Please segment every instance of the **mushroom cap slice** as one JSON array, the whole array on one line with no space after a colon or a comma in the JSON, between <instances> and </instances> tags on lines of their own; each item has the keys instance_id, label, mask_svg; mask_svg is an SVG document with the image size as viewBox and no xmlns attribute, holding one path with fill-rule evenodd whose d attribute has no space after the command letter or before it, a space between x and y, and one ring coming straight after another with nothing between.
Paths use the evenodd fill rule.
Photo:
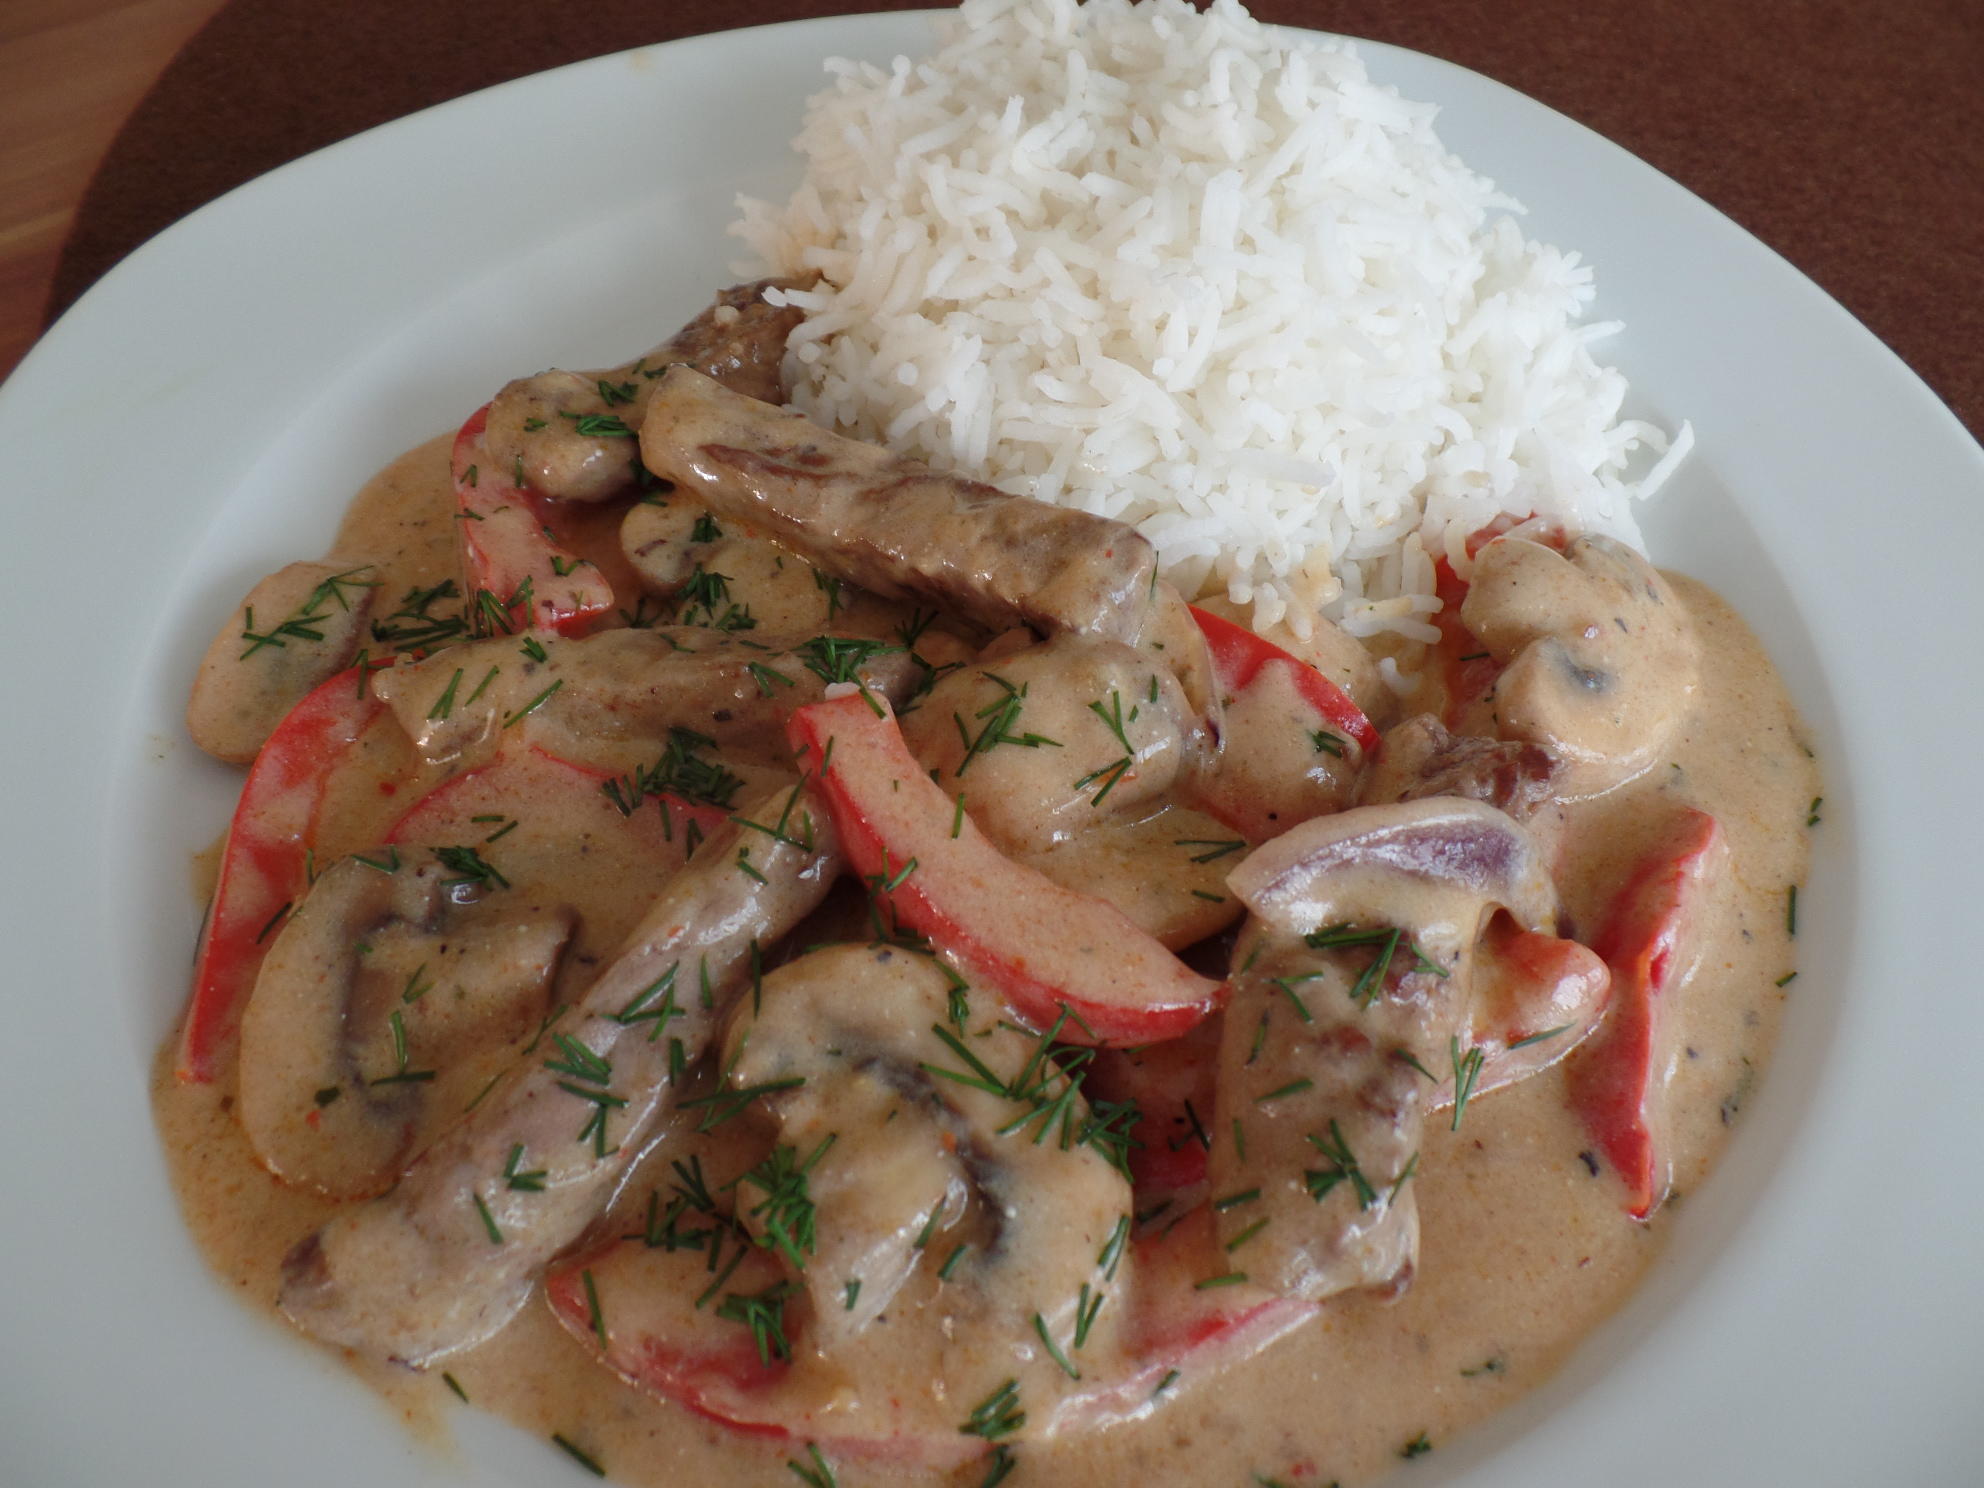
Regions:
<instances>
[{"instance_id":1,"label":"mushroom cap slice","mask_svg":"<svg viewBox=\"0 0 1984 1488\"><path fill-rule=\"evenodd\" d=\"M577 915L564 906L464 901L446 885L447 873L437 862L385 855L342 859L321 875L268 951L243 1020L239 1118L258 1159L283 1182L345 1200L381 1192L392 1184L437 1109L451 1114L461 1107L462 1085L484 1078L510 1044L536 1026Z\"/></svg>"},{"instance_id":2,"label":"mushroom cap slice","mask_svg":"<svg viewBox=\"0 0 1984 1488\"><path fill-rule=\"evenodd\" d=\"M1461 613L1462 622L1505 667L1493 688L1493 707L1500 734L1540 745L1575 766L1575 794L1596 794L1636 775L1653 763L1683 719L1699 678L1699 645L1687 611L1665 579L1638 552L1610 538L1589 534L1573 539L1562 552L1527 539L1501 538L1481 550Z\"/></svg>"},{"instance_id":3,"label":"mushroom cap slice","mask_svg":"<svg viewBox=\"0 0 1984 1488\"><path fill-rule=\"evenodd\" d=\"M1542 931L1555 925L1559 899L1547 865L1532 836L1508 815L1483 803L1448 796L1392 804L1365 806L1306 822L1257 849L1227 876L1228 885L1264 923L1287 934L1306 935L1333 924L1411 920L1422 943L1438 924L1469 945L1486 910L1500 905L1527 929Z\"/></svg>"},{"instance_id":4,"label":"mushroom cap slice","mask_svg":"<svg viewBox=\"0 0 1984 1488\"><path fill-rule=\"evenodd\" d=\"M954 1003L963 986L933 958L896 947L841 945L816 950L765 977L757 1011L732 1025L724 1066L738 1089L771 1088L764 1102L778 1128L775 1148L806 1164L814 1241L798 1279L811 1295L810 1345L835 1359L881 1319L1027 1339L1033 1315L1057 1321L1085 1284L1100 1285L1096 1256L1130 1203L1129 1182L1088 1134L1088 1105L1038 1039L1001 1020L996 999ZM737 1189L739 1216L764 1236L765 1183L748 1179ZM933 1273L962 1244L966 1252L940 1285ZM1113 1316L1093 1330L1098 1350L1112 1337ZM986 1090L985 1070L1015 1094ZM950 1020L969 1005L972 1016L955 1026Z\"/></svg>"},{"instance_id":5,"label":"mushroom cap slice","mask_svg":"<svg viewBox=\"0 0 1984 1488\"><path fill-rule=\"evenodd\" d=\"M211 641L194 681L186 711L187 728L195 743L211 756L234 763L250 763L284 717L307 693L348 666L364 635L378 582L375 567L365 559L333 557L322 561L292 563L259 581Z\"/></svg>"},{"instance_id":6,"label":"mushroom cap slice","mask_svg":"<svg viewBox=\"0 0 1984 1488\"><path fill-rule=\"evenodd\" d=\"M965 795L973 821L1005 853L1039 853L1072 842L1101 822L1148 817L1195 759L1197 721L1170 669L1129 645L1065 633L999 658L948 672L936 681L925 702L900 718L904 741L949 796Z\"/></svg>"},{"instance_id":7,"label":"mushroom cap slice","mask_svg":"<svg viewBox=\"0 0 1984 1488\"><path fill-rule=\"evenodd\" d=\"M554 369L508 383L489 406L487 452L494 467L518 472L517 481L537 492L569 502L603 502L635 486L627 433L639 430L658 371L674 363L690 366L743 396L775 403L783 402L782 359L786 340L804 316L796 306L767 303L766 290L808 287L811 276L800 279L765 279L720 290L712 304L658 347L632 363L608 369L577 372Z\"/></svg>"}]
</instances>

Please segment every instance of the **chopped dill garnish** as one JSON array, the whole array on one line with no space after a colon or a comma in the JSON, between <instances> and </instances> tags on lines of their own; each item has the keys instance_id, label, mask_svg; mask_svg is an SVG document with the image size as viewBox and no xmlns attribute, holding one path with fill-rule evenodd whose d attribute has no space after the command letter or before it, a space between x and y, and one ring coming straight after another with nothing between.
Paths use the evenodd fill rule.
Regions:
<instances>
[{"instance_id":1,"label":"chopped dill garnish","mask_svg":"<svg viewBox=\"0 0 1984 1488\"><path fill-rule=\"evenodd\" d=\"M1370 1209L1377 1201L1377 1193L1361 1170L1344 1137L1336 1120L1331 1118L1328 1141L1308 1133L1305 1138L1332 1164L1329 1168L1304 1171L1304 1183L1312 1198L1320 1204L1342 1181L1350 1183L1358 1199L1360 1209Z\"/></svg>"},{"instance_id":2,"label":"chopped dill garnish","mask_svg":"<svg viewBox=\"0 0 1984 1488\"><path fill-rule=\"evenodd\" d=\"M1082 1376L1052 1337L1043 1315L1037 1310L1033 1317L1034 1330L1052 1359L1070 1379L1079 1380Z\"/></svg>"},{"instance_id":3,"label":"chopped dill garnish","mask_svg":"<svg viewBox=\"0 0 1984 1488\"><path fill-rule=\"evenodd\" d=\"M635 431L616 415L580 414L559 410L559 416L573 422L575 432L584 437L607 438L635 438Z\"/></svg>"},{"instance_id":4,"label":"chopped dill garnish","mask_svg":"<svg viewBox=\"0 0 1984 1488\"><path fill-rule=\"evenodd\" d=\"M563 686L563 679L559 678L525 704L516 712L505 717L502 723L503 728L511 727L536 710Z\"/></svg>"},{"instance_id":5,"label":"chopped dill garnish","mask_svg":"<svg viewBox=\"0 0 1984 1488\"><path fill-rule=\"evenodd\" d=\"M469 886L480 888L507 888L511 885L500 871L486 861L473 846L448 846L433 849L436 859L456 876L442 880L441 887L447 889Z\"/></svg>"},{"instance_id":6,"label":"chopped dill garnish","mask_svg":"<svg viewBox=\"0 0 1984 1488\"><path fill-rule=\"evenodd\" d=\"M1016 733L1012 729L1018 721L1028 689L1027 683L1018 687L994 673L986 672L984 676L1002 689L1004 695L975 713L973 717L986 721L976 735L972 734L962 718L954 712L953 719L966 752L953 773L960 779L975 758L1001 745L1015 745L1028 748L1061 747L1059 741L1034 732Z\"/></svg>"},{"instance_id":7,"label":"chopped dill garnish","mask_svg":"<svg viewBox=\"0 0 1984 1488\"><path fill-rule=\"evenodd\" d=\"M492 1244L499 1245L505 1244L503 1234L488 1205L479 1193L474 1195L474 1203L485 1231Z\"/></svg>"},{"instance_id":8,"label":"chopped dill garnish","mask_svg":"<svg viewBox=\"0 0 1984 1488\"><path fill-rule=\"evenodd\" d=\"M1017 1379L1008 1379L977 1405L960 1429L963 1434L980 1436L989 1442L1018 1430L1025 1424L1026 1414L1020 1407Z\"/></svg>"},{"instance_id":9,"label":"chopped dill garnish","mask_svg":"<svg viewBox=\"0 0 1984 1488\"><path fill-rule=\"evenodd\" d=\"M667 794L691 804L704 804L728 809L745 782L718 761L703 756L717 747L713 738L679 725L670 727L664 749L653 765L637 768L631 775L606 781L601 790L622 814L630 817L647 798Z\"/></svg>"},{"instance_id":10,"label":"chopped dill garnish","mask_svg":"<svg viewBox=\"0 0 1984 1488\"><path fill-rule=\"evenodd\" d=\"M792 1459L787 1459L785 1466L811 1488L838 1488L838 1480L833 1469L821 1453L816 1443L807 1442L806 1449L811 1462L811 1467Z\"/></svg>"},{"instance_id":11,"label":"chopped dill garnish","mask_svg":"<svg viewBox=\"0 0 1984 1488\"><path fill-rule=\"evenodd\" d=\"M1177 839L1173 845L1206 848L1204 852L1193 854L1190 860L1196 864L1207 863L1234 852L1243 851L1247 845L1243 839Z\"/></svg>"},{"instance_id":12,"label":"chopped dill garnish","mask_svg":"<svg viewBox=\"0 0 1984 1488\"><path fill-rule=\"evenodd\" d=\"M714 1313L718 1318L739 1323L749 1328L762 1366L768 1365L772 1358L790 1358L790 1346L784 1330L784 1307L786 1298L796 1290L790 1281L780 1281L756 1294L728 1293Z\"/></svg>"},{"instance_id":13,"label":"chopped dill garnish","mask_svg":"<svg viewBox=\"0 0 1984 1488\"><path fill-rule=\"evenodd\" d=\"M1463 1054L1456 1036L1450 1036L1450 1059L1453 1069L1454 1099L1450 1130L1458 1130L1466 1107L1485 1062L1485 1051L1479 1047L1471 1047Z\"/></svg>"},{"instance_id":14,"label":"chopped dill garnish","mask_svg":"<svg viewBox=\"0 0 1984 1488\"><path fill-rule=\"evenodd\" d=\"M591 1474L602 1479L607 1476L606 1470L594 1457L561 1433L553 1433L550 1440Z\"/></svg>"},{"instance_id":15,"label":"chopped dill garnish","mask_svg":"<svg viewBox=\"0 0 1984 1488\"><path fill-rule=\"evenodd\" d=\"M334 601L341 611L349 612L352 605L346 589L366 590L379 587L380 580L355 576L371 573L373 567L367 563L327 577L314 587L302 603L283 620L264 632L256 632L252 607L245 610L241 638L249 643L238 659L244 660L267 647L286 648L289 639L320 642L325 638L321 627L329 620L328 606Z\"/></svg>"}]
</instances>

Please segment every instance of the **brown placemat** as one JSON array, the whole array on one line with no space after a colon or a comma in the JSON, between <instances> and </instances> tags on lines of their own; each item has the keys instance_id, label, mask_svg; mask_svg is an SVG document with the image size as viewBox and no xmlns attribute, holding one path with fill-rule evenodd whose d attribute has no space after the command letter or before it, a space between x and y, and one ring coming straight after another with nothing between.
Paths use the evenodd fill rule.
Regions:
<instances>
[{"instance_id":1,"label":"brown placemat","mask_svg":"<svg viewBox=\"0 0 1984 1488\"><path fill-rule=\"evenodd\" d=\"M1257 16L1400 44L1485 73L1594 128L1706 198L1802 269L1901 355L1979 436L1984 432L1984 19L1978 0L1421 0L1256 0ZM51 319L125 254L197 206L298 155L444 99L581 58L721 28L848 11L916 8L923 0L752 0L597 0L577 9L524 0L234 0L176 58L118 136L88 192L58 268L49 309Z\"/></svg>"}]
</instances>

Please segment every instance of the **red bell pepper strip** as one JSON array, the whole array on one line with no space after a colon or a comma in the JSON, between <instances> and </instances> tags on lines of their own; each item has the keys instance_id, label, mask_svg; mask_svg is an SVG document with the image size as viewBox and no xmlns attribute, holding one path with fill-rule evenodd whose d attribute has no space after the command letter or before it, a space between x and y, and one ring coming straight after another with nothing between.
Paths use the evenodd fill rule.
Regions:
<instances>
[{"instance_id":1,"label":"red bell pepper strip","mask_svg":"<svg viewBox=\"0 0 1984 1488\"><path fill-rule=\"evenodd\" d=\"M1350 696L1315 668L1244 627L1195 606L1190 610L1207 642L1221 694L1232 694L1244 690L1265 667L1288 668L1298 694L1315 709L1318 716L1331 730L1354 740L1367 755L1378 747L1380 734Z\"/></svg>"},{"instance_id":2,"label":"red bell pepper strip","mask_svg":"<svg viewBox=\"0 0 1984 1488\"><path fill-rule=\"evenodd\" d=\"M792 714L787 733L804 769L811 771L831 811L851 863L906 927L927 937L956 959L964 973L1000 993L1019 1017L1043 1028L1069 1010L1062 1038L1124 1045L1174 1037L1201 1021L1224 997L1222 985L1196 973L1111 904L1063 887L1003 855L928 774L907 747L885 700L864 691L802 707Z\"/></svg>"},{"instance_id":3,"label":"red bell pepper strip","mask_svg":"<svg viewBox=\"0 0 1984 1488\"><path fill-rule=\"evenodd\" d=\"M384 838L386 844L467 845L500 839L506 821L520 820L527 807L534 817L561 822L561 834L576 844L589 834L627 833L638 856L671 869L730 815L724 808L691 803L665 793L643 802L630 814L618 810L605 788L617 778L612 772L571 761L534 745L504 752L485 765L448 778L425 795L396 822Z\"/></svg>"},{"instance_id":4,"label":"red bell pepper strip","mask_svg":"<svg viewBox=\"0 0 1984 1488\"><path fill-rule=\"evenodd\" d=\"M1463 624L1460 612L1471 585L1460 578L1445 555L1435 560L1436 596L1443 602L1432 622L1442 635L1434 653L1444 685L1446 704L1442 720L1450 727L1458 727L1468 706L1486 695L1504 668L1504 663L1493 658ZM1469 559L1476 557L1484 547L1527 519L1503 514L1469 535L1464 546ZM1560 527L1539 528L1526 536L1532 540L1561 550L1569 535Z\"/></svg>"},{"instance_id":5,"label":"red bell pepper strip","mask_svg":"<svg viewBox=\"0 0 1984 1488\"><path fill-rule=\"evenodd\" d=\"M641 1236L622 1236L577 1258L554 1263L545 1274L546 1297L555 1315L581 1337L587 1336L606 1364L639 1387L720 1420L749 1425L747 1401L770 1394L790 1371L790 1349L769 1344L761 1353L749 1328L716 1316L712 1307L694 1305L712 1279L702 1248L649 1246ZM748 1248L737 1255L737 1269L725 1277L725 1289L742 1294L764 1291L782 1276L771 1254Z\"/></svg>"},{"instance_id":6,"label":"red bell pepper strip","mask_svg":"<svg viewBox=\"0 0 1984 1488\"><path fill-rule=\"evenodd\" d=\"M731 1252L735 1268L723 1270L717 1291L704 1249L651 1244L636 1234L549 1268L545 1278L545 1295L555 1317L609 1369L637 1388L750 1436L811 1441L831 1458L856 1458L930 1470L959 1466L984 1445L950 1427L917 1430L913 1405L864 1401L901 1421L900 1429L872 1427L858 1436L813 1392L784 1389L802 1339L784 1330L804 1324L796 1317L760 1342L749 1325L720 1316L717 1296L762 1294L779 1283L782 1273L771 1252L751 1247Z\"/></svg>"},{"instance_id":7,"label":"red bell pepper strip","mask_svg":"<svg viewBox=\"0 0 1984 1488\"><path fill-rule=\"evenodd\" d=\"M492 463L484 442L489 408L486 403L464 422L453 445L451 468L459 515L457 523L466 591L472 605L482 605L485 592L503 611L512 630L549 629L568 635L582 635L613 608L612 586L595 566L563 547L556 535L552 505Z\"/></svg>"},{"instance_id":8,"label":"red bell pepper strip","mask_svg":"<svg viewBox=\"0 0 1984 1488\"><path fill-rule=\"evenodd\" d=\"M197 949L191 998L182 1031L176 1075L186 1083L206 1083L215 1078L217 1051L234 1034L268 946L290 908L307 891L309 853L315 843L318 811L331 773L385 708L364 684L364 665L339 673L307 694L280 722L254 759L225 839L215 891Z\"/></svg>"},{"instance_id":9,"label":"red bell pepper strip","mask_svg":"<svg viewBox=\"0 0 1984 1488\"><path fill-rule=\"evenodd\" d=\"M1485 696L1504 668L1466 629L1459 614L1469 589L1468 583L1458 577L1448 560L1443 556L1435 562L1436 594L1443 604L1432 620L1441 637L1434 650L1446 700L1442 720L1450 727L1459 727L1468 705Z\"/></svg>"},{"instance_id":10,"label":"red bell pepper strip","mask_svg":"<svg viewBox=\"0 0 1984 1488\"><path fill-rule=\"evenodd\" d=\"M1124 1346L1140 1361L1139 1376L1176 1366L1189 1357L1195 1365L1243 1358L1319 1312L1319 1303L1273 1295L1254 1285L1203 1286L1208 1279L1231 1275L1236 1268L1218 1242L1211 1209L1201 1205L1176 1223L1153 1220L1153 1230L1132 1244L1132 1318Z\"/></svg>"},{"instance_id":11,"label":"red bell pepper strip","mask_svg":"<svg viewBox=\"0 0 1984 1488\"><path fill-rule=\"evenodd\" d=\"M1665 1091L1662 1028L1671 991L1691 968L1704 905L1727 856L1724 835L1715 817L1684 807L1614 899L1593 947L1612 970L1611 1008L1594 1036L1568 1058L1566 1069L1568 1098L1601 1154L1626 1182L1628 1213L1643 1220L1664 1198L1671 1177L1669 1156L1661 1150L1660 1107Z\"/></svg>"},{"instance_id":12,"label":"red bell pepper strip","mask_svg":"<svg viewBox=\"0 0 1984 1488\"><path fill-rule=\"evenodd\" d=\"M1474 1029L1477 1039L1505 1048L1531 1043L1558 1029L1568 1036L1556 1053L1580 1042L1603 1012L1609 994L1610 970L1598 955L1579 942L1529 930L1505 914L1496 915L1477 945L1475 1001L1478 1011Z\"/></svg>"},{"instance_id":13,"label":"red bell pepper strip","mask_svg":"<svg viewBox=\"0 0 1984 1488\"><path fill-rule=\"evenodd\" d=\"M853 1436L816 1391L786 1388L792 1366L770 1351L760 1355L749 1330L694 1303L711 1281L703 1251L650 1246L637 1234L585 1256L557 1263L546 1275L546 1296L556 1318L609 1368L634 1386L748 1435L814 1443L829 1459L849 1458L927 1473L955 1467L983 1454L984 1441L959 1431L950 1419L935 1424L926 1405L861 1397L898 1424ZM1036 1415L1046 1434L1076 1436L1136 1417L1183 1373L1200 1382L1262 1349L1318 1314L1317 1303L1271 1296L1248 1285L1206 1288L1197 1283L1228 1270L1202 1208L1159 1234L1129 1243L1123 1256L1126 1317L1126 1359ZM724 1282L725 1293L756 1293L779 1274L766 1252L747 1249L741 1267ZM788 1353L804 1348L802 1337L784 1339Z\"/></svg>"},{"instance_id":14,"label":"red bell pepper strip","mask_svg":"<svg viewBox=\"0 0 1984 1488\"><path fill-rule=\"evenodd\" d=\"M1610 998L1611 974L1603 959L1583 944L1526 929L1507 914L1497 914L1476 944L1471 1014L1461 1044L1481 1056L1465 1086L1469 1100L1524 1080L1567 1057L1598 1029ZM1461 1072L1458 1068L1427 1091L1428 1109L1441 1110L1453 1105Z\"/></svg>"},{"instance_id":15,"label":"red bell pepper strip","mask_svg":"<svg viewBox=\"0 0 1984 1488\"><path fill-rule=\"evenodd\" d=\"M1145 1211L1161 1200L1173 1200L1205 1179L1216 1090L1219 1025L1210 1019L1182 1037L1127 1050L1101 1049L1090 1066L1084 1089L1090 1099L1134 1103L1137 1112L1128 1159L1138 1211Z\"/></svg>"}]
</instances>

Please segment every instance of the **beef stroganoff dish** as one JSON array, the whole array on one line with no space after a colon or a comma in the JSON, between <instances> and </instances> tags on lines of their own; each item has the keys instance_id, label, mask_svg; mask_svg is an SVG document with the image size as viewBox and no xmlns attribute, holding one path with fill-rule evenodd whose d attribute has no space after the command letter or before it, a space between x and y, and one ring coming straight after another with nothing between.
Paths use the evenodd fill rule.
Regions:
<instances>
[{"instance_id":1,"label":"beef stroganoff dish","mask_svg":"<svg viewBox=\"0 0 1984 1488\"><path fill-rule=\"evenodd\" d=\"M595 371L498 369L487 402L358 491L329 554L278 568L223 622L192 684L187 728L206 752L246 768L238 808L206 866L212 889L183 1022L159 1058L153 1099L186 1218L215 1270L420 1418L465 1405L510 1417L585 1471L628 1483L1367 1483L1441 1447L1550 1376L1646 1273L1677 1203L1706 1176L1766 1063L1789 979L1808 835L1823 813L1816 760L1768 659L1727 604L1642 555L1629 513L1686 448L1617 415L1624 386L1589 358L1589 272L1510 227L1510 203L1444 153L1426 111L1370 84L1347 45L1265 31L1232 4L970 0L931 62L838 70L807 116L807 181L785 206L747 203L737 230L765 262L641 357Z\"/></svg>"}]
</instances>

